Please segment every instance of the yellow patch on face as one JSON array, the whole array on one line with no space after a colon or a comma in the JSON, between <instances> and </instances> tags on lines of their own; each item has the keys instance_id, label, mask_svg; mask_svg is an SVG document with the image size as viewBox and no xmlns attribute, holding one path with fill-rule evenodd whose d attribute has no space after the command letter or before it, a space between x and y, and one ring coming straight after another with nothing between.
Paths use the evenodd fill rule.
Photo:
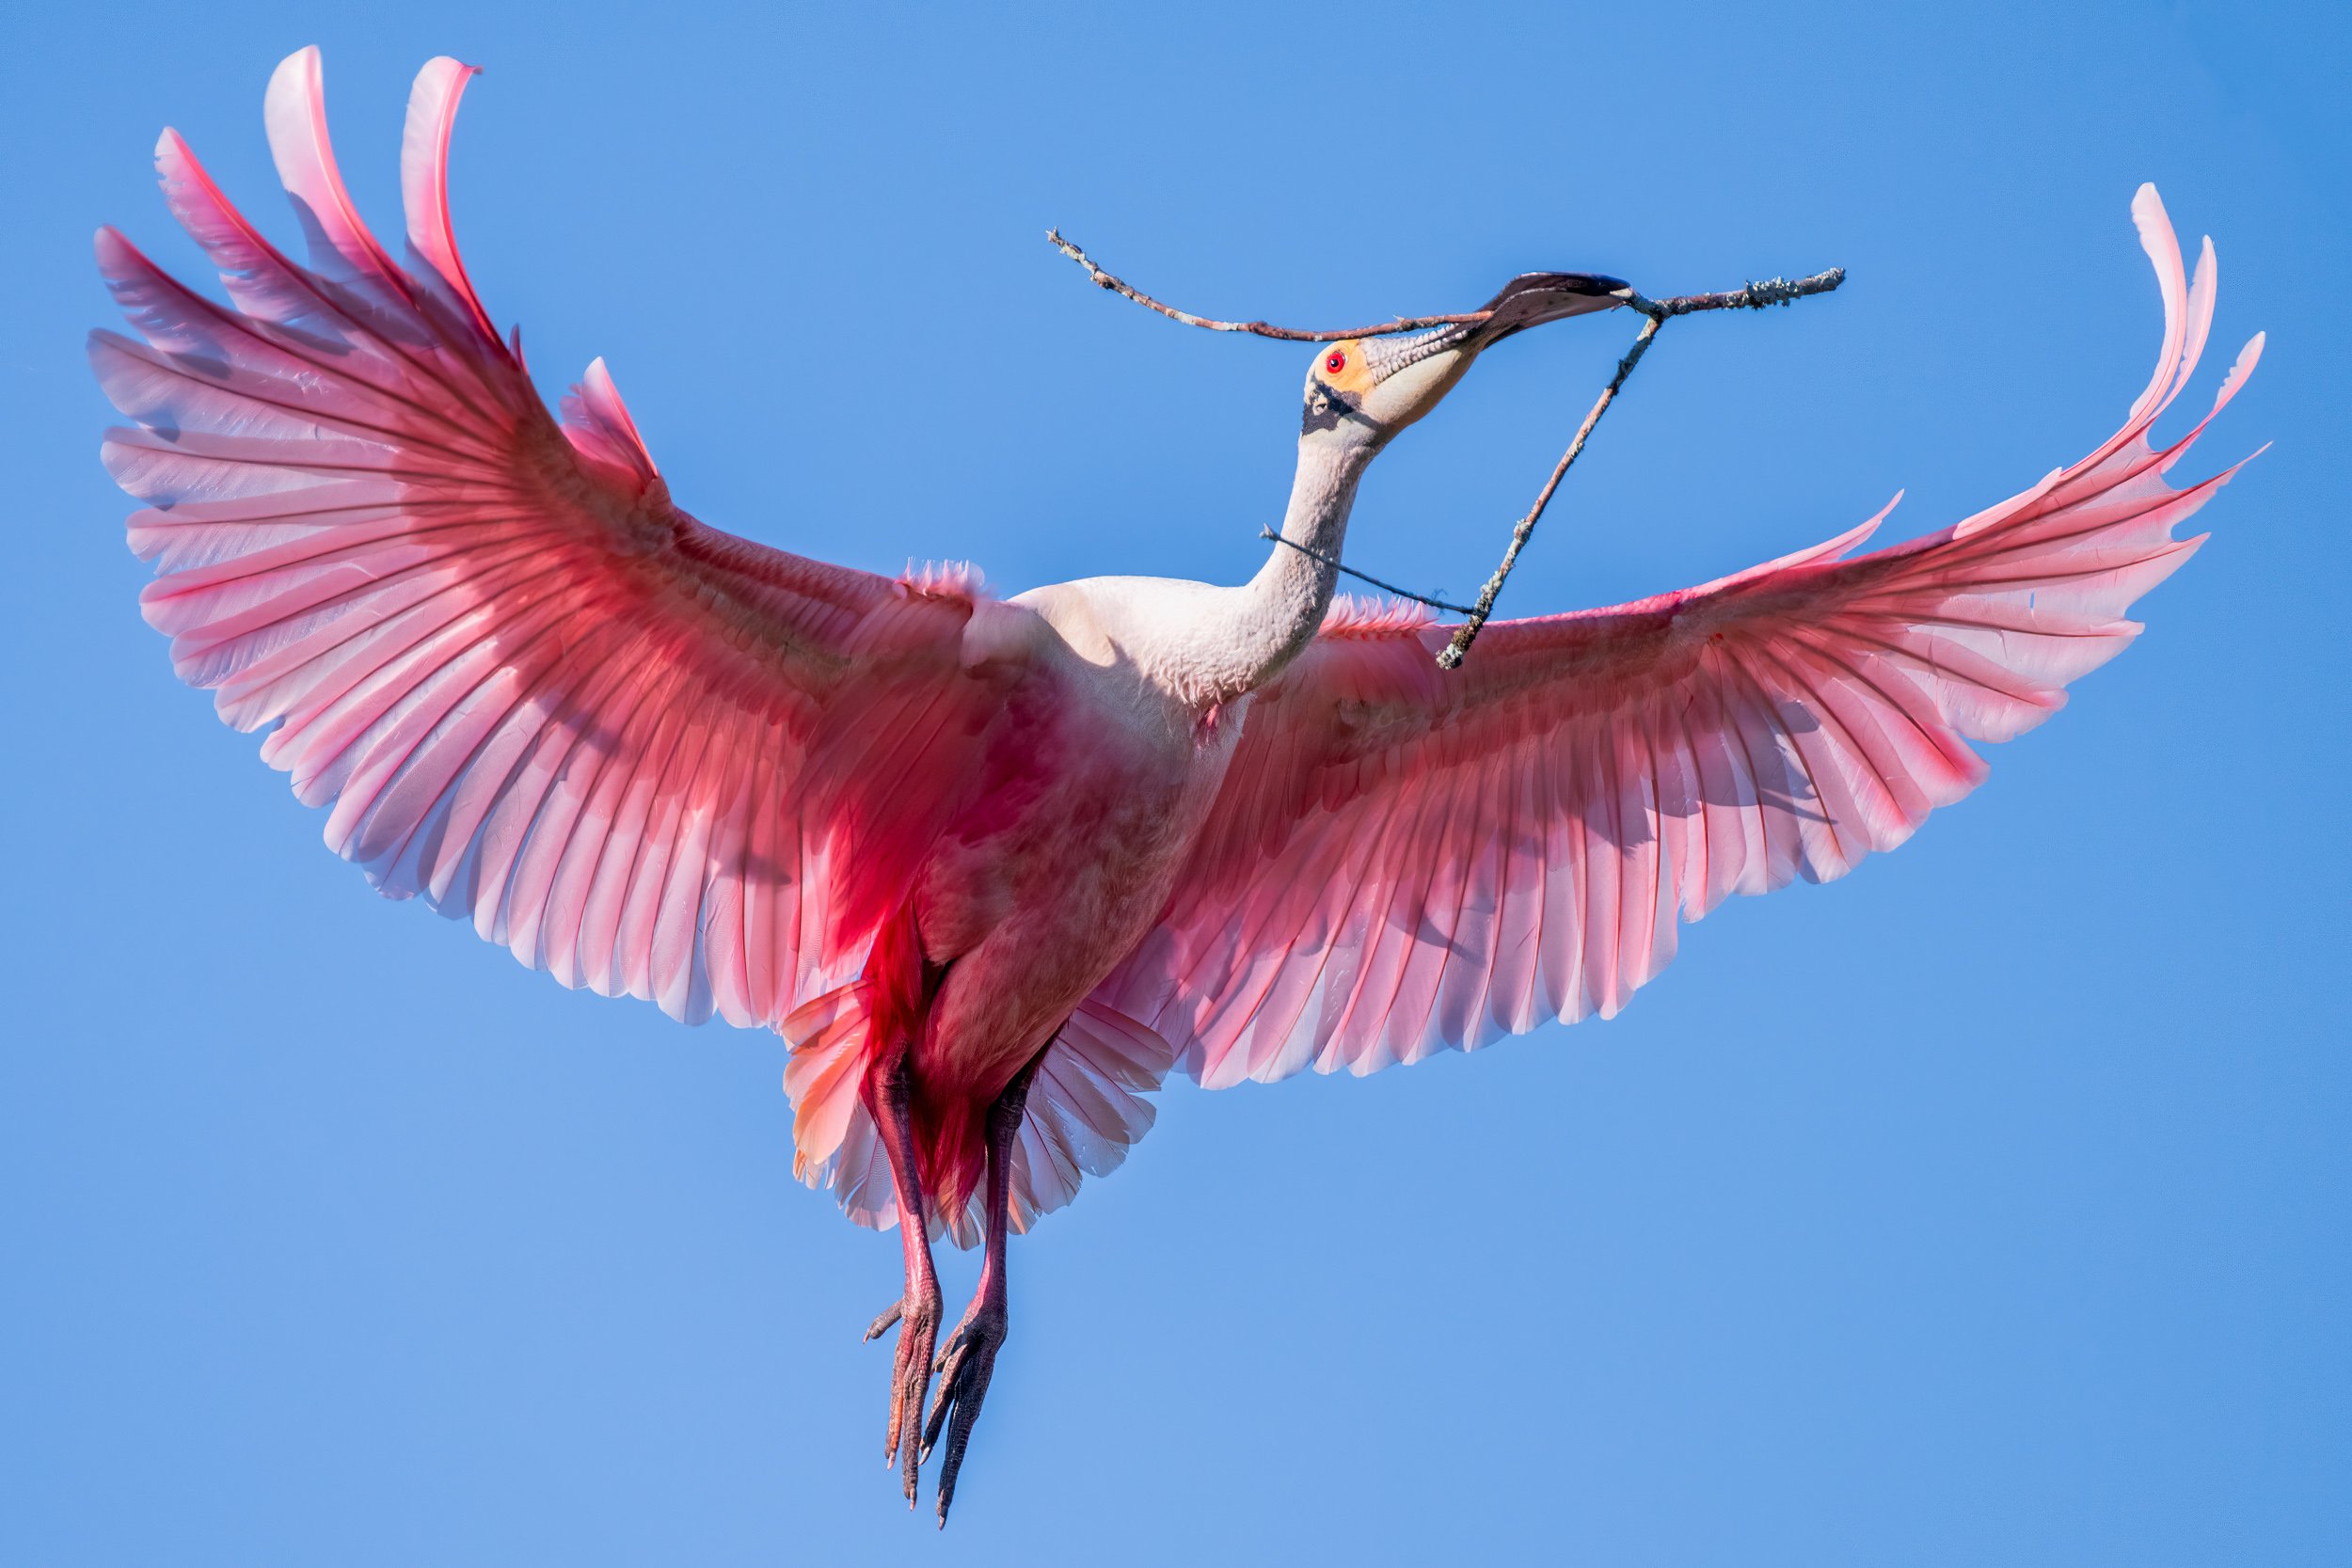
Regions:
<instances>
[{"instance_id":1,"label":"yellow patch on face","mask_svg":"<svg viewBox=\"0 0 2352 1568\"><path fill-rule=\"evenodd\" d=\"M1355 339L1329 344L1318 357L1314 370L1315 377L1333 389L1357 394L1368 392L1374 384L1366 367L1362 342Z\"/></svg>"}]
</instances>

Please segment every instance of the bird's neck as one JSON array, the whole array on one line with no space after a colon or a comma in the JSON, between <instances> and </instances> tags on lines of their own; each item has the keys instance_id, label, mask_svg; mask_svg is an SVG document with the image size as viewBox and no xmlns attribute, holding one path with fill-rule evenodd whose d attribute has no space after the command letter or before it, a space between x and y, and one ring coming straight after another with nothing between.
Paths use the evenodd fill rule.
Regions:
<instances>
[{"instance_id":1,"label":"bird's neck","mask_svg":"<svg viewBox=\"0 0 2352 1568\"><path fill-rule=\"evenodd\" d=\"M1264 565L1248 584L1232 591L1236 614L1227 630L1231 642L1225 662L1234 693L1251 689L1279 672L1313 639L1331 602L1348 519L1359 483L1374 453L1370 446L1310 440L1301 442L1293 489L1280 531Z\"/></svg>"}]
</instances>

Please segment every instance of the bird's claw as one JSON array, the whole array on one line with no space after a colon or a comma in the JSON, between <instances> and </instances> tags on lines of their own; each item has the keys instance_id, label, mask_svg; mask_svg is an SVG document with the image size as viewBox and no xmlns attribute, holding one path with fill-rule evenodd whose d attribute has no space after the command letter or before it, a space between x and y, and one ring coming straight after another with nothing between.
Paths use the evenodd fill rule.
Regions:
<instances>
[{"instance_id":1,"label":"bird's claw","mask_svg":"<svg viewBox=\"0 0 2352 1568\"><path fill-rule=\"evenodd\" d=\"M923 1440L922 1409L934 1366L934 1344L943 1308L935 1286L928 1293L900 1300L877 1316L864 1337L871 1342L896 1323L899 1329L895 1348L891 1400L885 1439L885 1464L899 1462L903 1492L912 1510L916 1499L921 1464L930 1448Z\"/></svg>"},{"instance_id":2,"label":"bird's claw","mask_svg":"<svg viewBox=\"0 0 2352 1568\"><path fill-rule=\"evenodd\" d=\"M945 1527L973 1426L983 1403L997 1353L1007 1336L1007 1316L1001 1306L977 1304L941 1349L931 1369L940 1378L922 1433L921 1459L927 1460L945 1429L946 1444L936 1490L939 1525Z\"/></svg>"}]
</instances>

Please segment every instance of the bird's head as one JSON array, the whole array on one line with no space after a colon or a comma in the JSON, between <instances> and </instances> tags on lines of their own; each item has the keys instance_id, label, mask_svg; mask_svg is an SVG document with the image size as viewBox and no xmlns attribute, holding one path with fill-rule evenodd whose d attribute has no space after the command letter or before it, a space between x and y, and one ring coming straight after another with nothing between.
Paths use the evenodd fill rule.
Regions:
<instances>
[{"instance_id":1,"label":"bird's head","mask_svg":"<svg viewBox=\"0 0 2352 1568\"><path fill-rule=\"evenodd\" d=\"M1483 309L1485 319L1411 334L1347 340L1320 346L1308 372L1301 429L1301 443L1332 443L1378 449L1399 431L1422 417L1451 390L1479 354L1502 340L1534 325L1611 308L1624 302L1622 280L1586 274L1541 273L1517 277Z\"/></svg>"}]
</instances>

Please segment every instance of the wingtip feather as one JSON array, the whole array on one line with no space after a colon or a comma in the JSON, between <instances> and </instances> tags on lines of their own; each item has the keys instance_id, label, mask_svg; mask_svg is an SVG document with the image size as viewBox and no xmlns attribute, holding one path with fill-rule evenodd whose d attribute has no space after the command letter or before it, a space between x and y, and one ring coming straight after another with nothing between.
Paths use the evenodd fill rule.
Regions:
<instances>
[{"instance_id":1,"label":"wingtip feather","mask_svg":"<svg viewBox=\"0 0 2352 1568\"><path fill-rule=\"evenodd\" d=\"M454 235L449 204L448 161L454 122L466 86L481 70L445 55L429 60L414 80L406 110L401 153L401 178L405 236L410 253L422 263L424 277L490 347L501 347L499 336L465 271Z\"/></svg>"}]
</instances>

